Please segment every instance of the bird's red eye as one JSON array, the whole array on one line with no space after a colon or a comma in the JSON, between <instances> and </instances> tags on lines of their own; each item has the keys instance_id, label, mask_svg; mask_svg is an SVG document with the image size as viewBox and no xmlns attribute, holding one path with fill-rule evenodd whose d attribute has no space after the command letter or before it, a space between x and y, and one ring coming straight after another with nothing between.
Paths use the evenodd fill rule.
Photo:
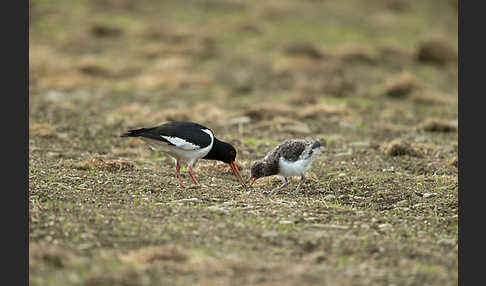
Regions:
<instances>
[{"instance_id":1,"label":"bird's red eye","mask_svg":"<svg viewBox=\"0 0 486 286\"><path fill-rule=\"evenodd\" d=\"M230 156L234 156L235 155L235 151L232 150L229 152Z\"/></svg>"}]
</instances>

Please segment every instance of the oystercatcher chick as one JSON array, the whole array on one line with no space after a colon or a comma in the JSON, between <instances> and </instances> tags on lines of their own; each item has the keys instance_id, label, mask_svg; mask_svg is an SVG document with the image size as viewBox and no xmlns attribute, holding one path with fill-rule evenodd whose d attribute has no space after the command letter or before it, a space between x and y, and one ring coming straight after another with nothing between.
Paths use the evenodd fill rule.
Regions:
<instances>
[{"instance_id":1,"label":"oystercatcher chick","mask_svg":"<svg viewBox=\"0 0 486 286\"><path fill-rule=\"evenodd\" d=\"M251 168L251 175L247 182L251 186L257 178L276 175L282 179L283 183L280 187L273 189L269 195L273 195L289 184L288 177L296 176L300 176L301 179L297 187L291 194L298 194L300 191L300 186L305 180L305 174L310 168L314 159L322 150L326 146L326 142L324 139L316 140L290 139L275 147L267 153L262 161L254 163Z\"/></svg>"},{"instance_id":2,"label":"oystercatcher chick","mask_svg":"<svg viewBox=\"0 0 486 286\"><path fill-rule=\"evenodd\" d=\"M193 122L170 122L154 127L130 130L119 137L139 137L147 143L152 150L164 152L171 156L175 161L178 180L180 186L186 188L182 182L180 171L181 162L186 164L191 178L195 185L200 186L199 182L195 179L192 168L199 159L216 160L221 161L228 164L241 185L246 187L245 183L241 177L235 159L237 153L235 148L229 143L218 140L214 135L213 131L207 127Z\"/></svg>"}]
</instances>

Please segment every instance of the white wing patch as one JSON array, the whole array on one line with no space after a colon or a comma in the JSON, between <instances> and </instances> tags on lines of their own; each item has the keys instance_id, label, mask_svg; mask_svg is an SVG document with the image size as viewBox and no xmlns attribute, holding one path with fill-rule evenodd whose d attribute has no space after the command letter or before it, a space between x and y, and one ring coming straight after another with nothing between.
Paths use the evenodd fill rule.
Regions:
<instances>
[{"instance_id":1,"label":"white wing patch","mask_svg":"<svg viewBox=\"0 0 486 286\"><path fill-rule=\"evenodd\" d=\"M197 150L201 148L201 147L185 140L181 138L176 137L166 136L161 135L161 137L168 141L175 146L184 150Z\"/></svg>"},{"instance_id":2,"label":"white wing patch","mask_svg":"<svg viewBox=\"0 0 486 286\"><path fill-rule=\"evenodd\" d=\"M214 136L212 132L210 131L212 130L206 129L202 129L202 131L206 133L210 136L211 140L211 144L210 142L211 148L213 143L214 137Z\"/></svg>"}]
</instances>

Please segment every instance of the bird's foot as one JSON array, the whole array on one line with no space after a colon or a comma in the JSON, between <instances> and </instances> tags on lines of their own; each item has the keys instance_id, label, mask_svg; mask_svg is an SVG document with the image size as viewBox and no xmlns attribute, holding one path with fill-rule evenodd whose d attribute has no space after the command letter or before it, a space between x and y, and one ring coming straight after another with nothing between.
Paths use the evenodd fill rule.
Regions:
<instances>
[{"instance_id":1,"label":"bird's foot","mask_svg":"<svg viewBox=\"0 0 486 286\"><path fill-rule=\"evenodd\" d=\"M187 188L182 182L182 181L181 177L178 177L178 182L180 187L184 189L188 189Z\"/></svg>"},{"instance_id":2,"label":"bird's foot","mask_svg":"<svg viewBox=\"0 0 486 286\"><path fill-rule=\"evenodd\" d=\"M204 189L208 188L208 186L204 184L194 184L189 188L194 189L199 189L206 188Z\"/></svg>"},{"instance_id":3,"label":"bird's foot","mask_svg":"<svg viewBox=\"0 0 486 286\"><path fill-rule=\"evenodd\" d=\"M266 191L263 193L265 196L272 196L276 194L280 189L278 188L276 188L271 191L270 192Z\"/></svg>"}]
</instances>

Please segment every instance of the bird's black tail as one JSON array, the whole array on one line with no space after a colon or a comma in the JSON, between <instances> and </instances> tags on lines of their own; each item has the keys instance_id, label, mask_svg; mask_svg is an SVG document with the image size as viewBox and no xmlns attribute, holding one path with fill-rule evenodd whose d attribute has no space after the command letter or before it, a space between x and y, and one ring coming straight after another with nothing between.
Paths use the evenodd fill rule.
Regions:
<instances>
[{"instance_id":1,"label":"bird's black tail","mask_svg":"<svg viewBox=\"0 0 486 286\"><path fill-rule=\"evenodd\" d=\"M311 149L319 148L321 147L325 147L327 144L326 140L324 139L320 139L316 141L315 141L311 147Z\"/></svg>"},{"instance_id":2,"label":"bird's black tail","mask_svg":"<svg viewBox=\"0 0 486 286\"><path fill-rule=\"evenodd\" d=\"M125 133L119 136L122 137L138 137L142 135L146 130L147 132L147 128L140 128L142 129L138 129L130 130Z\"/></svg>"}]
</instances>

